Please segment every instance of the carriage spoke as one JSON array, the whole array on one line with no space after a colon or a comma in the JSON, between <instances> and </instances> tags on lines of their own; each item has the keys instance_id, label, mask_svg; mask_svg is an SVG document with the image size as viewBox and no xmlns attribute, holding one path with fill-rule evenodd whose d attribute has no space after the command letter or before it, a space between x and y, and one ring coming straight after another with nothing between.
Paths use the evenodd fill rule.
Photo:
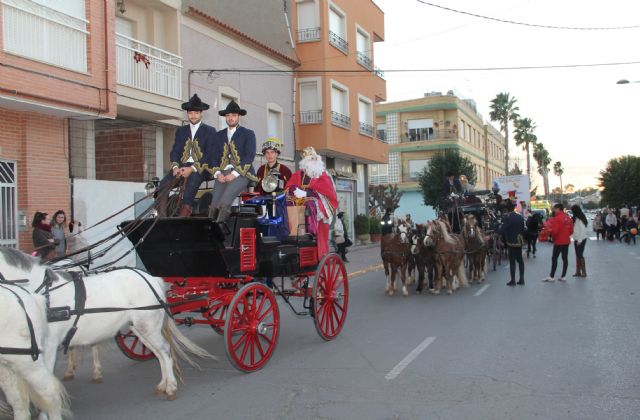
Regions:
<instances>
[{"instance_id":1,"label":"carriage spoke","mask_svg":"<svg viewBox=\"0 0 640 420\"><path fill-rule=\"evenodd\" d=\"M251 336L248 334L246 334L247 339L245 341L242 353L241 354L240 359L244 364L244 362L246 359L247 352L250 346L251 346L250 339L251 341Z\"/></svg>"},{"instance_id":2,"label":"carriage spoke","mask_svg":"<svg viewBox=\"0 0 640 420\"><path fill-rule=\"evenodd\" d=\"M273 306L270 306L263 314L257 317L258 321L260 321L265 320L263 319L267 317L267 315L273 312L274 308Z\"/></svg>"},{"instance_id":3,"label":"carriage spoke","mask_svg":"<svg viewBox=\"0 0 640 420\"><path fill-rule=\"evenodd\" d=\"M244 333L233 345L233 351L236 352L242 343L242 342L246 340L248 336L248 334Z\"/></svg>"},{"instance_id":4,"label":"carriage spoke","mask_svg":"<svg viewBox=\"0 0 640 420\"><path fill-rule=\"evenodd\" d=\"M261 312L265 304L269 299L268 300L268 296L264 295L263 295L262 299L255 313L258 317Z\"/></svg>"},{"instance_id":5,"label":"carriage spoke","mask_svg":"<svg viewBox=\"0 0 640 420\"><path fill-rule=\"evenodd\" d=\"M258 333L258 342L260 337L261 338L266 341L267 349L267 351L272 346L273 342L274 341L264 334L260 333L259 335ZM265 357L266 353L267 352L262 350L262 345L259 345L259 349L263 358Z\"/></svg>"},{"instance_id":6,"label":"carriage spoke","mask_svg":"<svg viewBox=\"0 0 640 420\"><path fill-rule=\"evenodd\" d=\"M260 355L260 359L264 358L266 353L265 353L260 342L261 335L260 334L255 337L256 348L257 348Z\"/></svg>"},{"instance_id":7,"label":"carriage spoke","mask_svg":"<svg viewBox=\"0 0 640 420\"><path fill-rule=\"evenodd\" d=\"M250 338L251 345L250 346L250 363L252 366L255 365L255 345L256 337L252 335Z\"/></svg>"}]
</instances>

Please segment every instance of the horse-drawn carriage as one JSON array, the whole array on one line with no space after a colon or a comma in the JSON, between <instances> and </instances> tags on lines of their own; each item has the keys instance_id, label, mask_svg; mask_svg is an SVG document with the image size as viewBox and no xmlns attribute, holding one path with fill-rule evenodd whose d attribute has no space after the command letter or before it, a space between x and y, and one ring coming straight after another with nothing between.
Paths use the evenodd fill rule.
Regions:
<instances>
[{"instance_id":1,"label":"horse-drawn carriage","mask_svg":"<svg viewBox=\"0 0 640 420\"><path fill-rule=\"evenodd\" d=\"M318 333L324 340L331 340L339 334L346 319L348 304L348 279L342 260L335 254L329 254L318 260L316 238L310 235L278 237L269 235L273 230L274 219L278 224L284 221L267 210L275 207L276 196L262 196L246 200L232 209L229 219L224 222L214 222L208 217L151 218L121 223L119 229L134 245L146 269L154 276L162 277L169 286L167 293L167 303L176 322L183 325L207 324L224 337L227 357L236 368L248 372L262 368L272 355L277 343L280 325L279 309L274 295L280 295L297 316L312 316ZM146 360L155 357L131 332L116 336L117 345L128 357L138 360ZM295 309L293 300L302 301L302 308Z\"/></svg>"},{"instance_id":2,"label":"horse-drawn carriage","mask_svg":"<svg viewBox=\"0 0 640 420\"><path fill-rule=\"evenodd\" d=\"M460 207L461 213L465 216L474 215L480 227L488 238L487 249L487 257L495 272L496 266L501 264L503 249L503 241L501 236L498 232L501 226L503 212L500 206L500 201L496 193L489 191L479 191L475 193L465 196L463 203Z\"/></svg>"}]
</instances>

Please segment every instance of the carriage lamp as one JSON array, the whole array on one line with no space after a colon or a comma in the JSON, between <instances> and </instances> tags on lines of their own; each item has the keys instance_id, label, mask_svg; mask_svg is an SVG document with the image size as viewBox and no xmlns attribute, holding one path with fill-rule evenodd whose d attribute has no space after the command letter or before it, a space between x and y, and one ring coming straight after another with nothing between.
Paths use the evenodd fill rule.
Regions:
<instances>
[{"instance_id":1,"label":"carriage lamp","mask_svg":"<svg viewBox=\"0 0 640 420\"><path fill-rule=\"evenodd\" d=\"M145 188L146 195L148 196L154 191L156 187L152 181L146 183Z\"/></svg>"},{"instance_id":2,"label":"carriage lamp","mask_svg":"<svg viewBox=\"0 0 640 420\"><path fill-rule=\"evenodd\" d=\"M279 178L279 173L276 169L272 169L268 175L264 177L261 183L264 192L271 193L279 189L284 188L284 182Z\"/></svg>"},{"instance_id":3,"label":"carriage lamp","mask_svg":"<svg viewBox=\"0 0 640 420\"><path fill-rule=\"evenodd\" d=\"M117 3L118 10L119 10L121 14L124 14L126 11L125 5L125 1L123 0L118 0Z\"/></svg>"}]
</instances>

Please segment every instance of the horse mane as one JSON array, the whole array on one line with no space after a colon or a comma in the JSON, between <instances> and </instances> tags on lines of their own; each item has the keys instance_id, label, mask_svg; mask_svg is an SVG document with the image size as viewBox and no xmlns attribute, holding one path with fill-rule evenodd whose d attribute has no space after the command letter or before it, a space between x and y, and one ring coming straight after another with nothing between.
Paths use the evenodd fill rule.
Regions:
<instances>
[{"instance_id":1,"label":"horse mane","mask_svg":"<svg viewBox=\"0 0 640 420\"><path fill-rule=\"evenodd\" d=\"M455 239L448 231L446 227L445 223L440 220L435 220L433 221L437 223L439 229L441 230L443 238L447 243L452 244L456 244L456 240Z\"/></svg>"},{"instance_id":2,"label":"horse mane","mask_svg":"<svg viewBox=\"0 0 640 420\"><path fill-rule=\"evenodd\" d=\"M0 247L0 255L2 255L5 261L9 266L16 267L22 270L27 271L31 271L37 263L37 259L16 249L9 247Z\"/></svg>"}]
</instances>

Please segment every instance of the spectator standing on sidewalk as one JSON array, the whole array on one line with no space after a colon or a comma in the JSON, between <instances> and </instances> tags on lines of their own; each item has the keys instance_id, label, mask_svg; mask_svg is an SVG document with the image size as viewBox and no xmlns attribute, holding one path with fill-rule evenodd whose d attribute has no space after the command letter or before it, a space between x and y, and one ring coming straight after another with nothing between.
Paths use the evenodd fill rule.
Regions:
<instances>
[{"instance_id":1,"label":"spectator standing on sidewalk","mask_svg":"<svg viewBox=\"0 0 640 420\"><path fill-rule=\"evenodd\" d=\"M555 282L554 278L557 267L557 260L561 254L563 263L562 274L558 280L562 282L566 281L565 279L568 266L568 251L571 235L573 232L573 222L565 212L562 204L558 203L553 206L554 217L549 220L551 228L551 233L554 245L553 247L551 271L549 276L542 281L547 282Z\"/></svg>"},{"instance_id":2,"label":"spectator standing on sidewalk","mask_svg":"<svg viewBox=\"0 0 640 420\"><path fill-rule=\"evenodd\" d=\"M66 215L63 210L59 210L54 213L53 220L51 227L51 232L57 241L55 249L56 257L64 257L67 252L67 242L65 232L66 219Z\"/></svg>"},{"instance_id":3,"label":"spectator standing on sidewalk","mask_svg":"<svg viewBox=\"0 0 640 420\"><path fill-rule=\"evenodd\" d=\"M346 257L347 239L348 239L343 221L344 216L344 212L340 211L337 215L334 226L335 243L336 243L337 252L341 257L344 262L349 262Z\"/></svg>"},{"instance_id":4,"label":"spectator standing on sidewalk","mask_svg":"<svg viewBox=\"0 0 640 420\"><path fill-rule=\"evenodd\" d=\"M516 284L524 286L525 282L524 277L525 268L522 256L522 247L524 243L525 227L525 222L522 215L514 211L515 207L512 202L508 201L505 208L508 213L505 217L499 232L506 238L506 243L508 250L510 269L510 280L506 286L516 286L515 275L516 269L515 264L518 263L519 269L519 280Z\"/></svg>"},{"instance_id":5,"label":"spectator standing on sidewalk","mask_svg":"<svg viewBox=\"0 0 640 420\"><path fill-rule=\"evenodd\" d=\"M603 229L603 217L601 212L597 211L592 223L592 228L596 235L598 241L601 235L604 241L605 237Z\"/></svg>"},{"instance_id":6,"label":"spectator standing on sidewalk","mask_svg":"<svg viewBox=\"0 0 640 420\"><path fill-rule=\"evenodd\" d=\"M36 211L33 218L32 223L33 230L32 235L32 239L34 247L34 254L32 255L40 256L42 261L46 261L56 257L55 248L57 243L51 231L50 216L46 213Z\"/></svg>"},{"instance_id":7,"label":"spectator standing on sidewalk","mask_svg":"<svg viewBox=\"0 0 640 420\"><path fill-rule=\"evenodd\" d=\"M530 255L532 253L534 258L536 258L536 246L539 232L542 227L542 216L537 213L530 213L526 221L526 226L527 230L526 234L527 240L527 259Z\"/></svg>"},{"instance_id":8,"label":"spectator standing on sidewalk","mask_svg":"<svg viewBox=\"0 0 640 420\"><path fill-rule=\"evenodd\" d=\"M571 209L573 216L573 232L572 237L574 240L574 246L576 257L576 271L573 275L573 277L587 277L585 260L583 255L587 240L587 226L588 224L587 219L579 205L573 205Z\"/></svg>"}]
</instances>

